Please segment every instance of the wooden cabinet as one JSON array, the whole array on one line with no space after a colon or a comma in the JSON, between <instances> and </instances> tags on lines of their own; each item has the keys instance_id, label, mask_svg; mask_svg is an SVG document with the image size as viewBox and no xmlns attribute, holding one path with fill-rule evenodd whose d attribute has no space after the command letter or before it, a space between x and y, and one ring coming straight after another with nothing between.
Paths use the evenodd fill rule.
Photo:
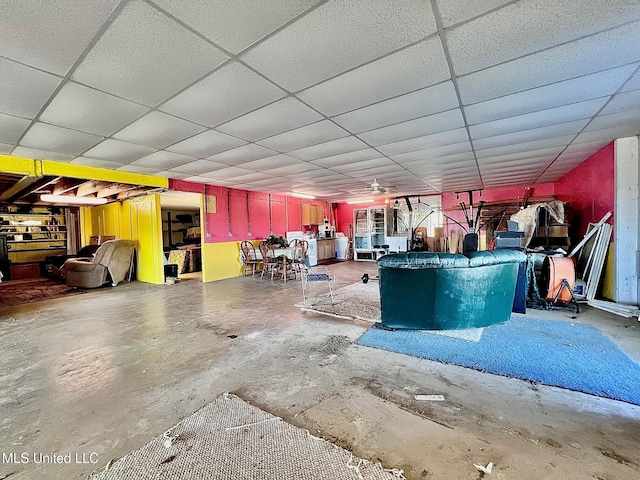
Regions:
<instances>
[{"instance_id":1,"label":"wooden cabinet","mask_svg":"<svg viewBox=\"0 0 640 480\"><path fill-rule=\"evenodd\" d=\"M320 225L324 223L324 211L322 205L304 204L302 206L302 225Z\"/></svg>"},{"instance_id":2,"label":"wooden cabinet","mask_svg":"<svg viewBox=\"0 0 640 480\"><path fill-rule=\"evenodd\" d=\"M319 262L335 258L335 239L318 239L317 242L317 258Z\"/></svg>"},{"instance_id":3,"label":"wooden cabinet","mask_svg":"<svg viewBox=\"0 0 640 480\"><path fill-rule=\"evenodd\" d=\"M37 207L30 213L0 213L2 219L0 227L0 234L5 236L8 252L8 259L15 264L35 262L43 262L47 256L54 255L67 254L67 233L64 213L54 214L43 208L39 209Z\"/></svg>"}]
</instances>

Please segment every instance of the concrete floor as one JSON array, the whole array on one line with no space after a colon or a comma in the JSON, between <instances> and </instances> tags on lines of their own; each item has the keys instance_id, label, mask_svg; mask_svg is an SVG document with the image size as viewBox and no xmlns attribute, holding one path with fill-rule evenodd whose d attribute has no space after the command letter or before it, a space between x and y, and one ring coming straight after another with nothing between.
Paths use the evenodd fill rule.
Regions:
<instances>
[{"instance_id":1,"label":"concrete floor","mask_svg":"<svg viewBox=\"0 0 640 480\"><path fill-rule=\"evenodd\" d=\"M472 464L494 462L494 470L486 479L640 479L640 407L559 389L354 345L354 341L369 327L365 322L341 320L300 311L293 305L301 299L301 282L273 282L249 277L204 284L194 280L159 286L134 282L66 298L0 310L0 452L27 453L29 464L0 462L0 479L63 479L86 478L89 472L142 446L227 390L267 411L353 451L358 456L404 470L407 479L482 479ZM621 345L635 361L640 361L640 325L636 319L625 319L588 309L574 321L590 323ZM375 263L349 262L330 266L342 286L357 281L364 271L375 275ZM72 453L72 464L33 464L33 455ZM568 312L529 311L530 316L566 320ZM417 402L414 394L444 394L446 402Z\"/></svg>"}]
</instances>

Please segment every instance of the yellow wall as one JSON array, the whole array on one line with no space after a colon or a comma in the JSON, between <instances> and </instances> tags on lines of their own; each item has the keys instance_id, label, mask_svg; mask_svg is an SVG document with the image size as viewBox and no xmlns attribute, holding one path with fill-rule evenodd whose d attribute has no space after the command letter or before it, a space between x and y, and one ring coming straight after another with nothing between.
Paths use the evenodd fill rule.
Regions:
<instances>
[{"instance_id":1,"label":"yellow wall","mask_svg":"<svg viewBox=\"0 0 640 480\"><path fill-rule=\"evenodd\" d=\"M162 229L160 203L159 195L153 194L123 202L122 227L122 235L137 241L138 247L137 256L138 260L137 280L159 284L164 283L164 271L162 243Z\"/></svg>"},{"instance_id":2,"label":"yellow wall","mask_svg":"<svg viewBox=\"0 0 640 480\"><path fill-rule=\"evenodd\" d=\"M603 297L610 300L614 300L615 296L615 261L614 250L615 244L610 242L606 262L604 269L603 277L602 294Z\"/></svg>"},{"instance_id":3,"label":"yellow wall","mask_svg":"<svg viewBox=\"0 0 640 480\"><path fill-rule=\"evenodd\" d=\"M203 282L207 282L236 277L241 275L241 268L239 242L212 243L203 243L202 248L202 267L203 271L202 278Z\"/></svg>"},{"instance_id":4,"label":"yellow wall","mask_svg":"<svg viewBox=\"0 0 640 480\"><path fill-rule=\"evenodd\" d=\"M160 206L159 195L153 194L122 202L118 202L96 207L87 207L82 209L81 223L83 243L88 245L91 235L114 235L120 239L130 239L136 241L136 276L139 281L159 284L164 283L164 276Z\"/></svg>"},{"instance_id":5,"label":"yellow wall","mask_svg":"<svg viewBox=\"0 0 640 480\"><path fill-rule=\"evenodd\" d=\"M122 225L121 212L122 208L120 203L117 202L92 208L92 229L93 235L113 235L119 238L130 238L127 236L123 236L121 232Z\"/></svg>"}]
</instances>

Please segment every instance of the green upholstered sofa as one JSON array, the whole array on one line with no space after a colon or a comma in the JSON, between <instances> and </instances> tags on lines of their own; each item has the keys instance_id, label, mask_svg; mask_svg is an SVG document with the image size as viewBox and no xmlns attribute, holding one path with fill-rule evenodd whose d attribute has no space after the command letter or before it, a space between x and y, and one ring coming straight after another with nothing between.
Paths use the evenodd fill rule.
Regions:
<instances>
[{"instance_id":1,"label":"green upholstered sofa","mask_svg":"<svg viewBox=\"0 0 640 480\"><path fill-rule=\"evenodd\" d=\"M382 324L389 328L421 329L430 330L459 329L481 327L503 322L510 319L519 264L527 259L521 251L502 249L498 250L473 252L466 256L458 254L423 252L396 253L382 256L377 262L378 266Z\"/></svg>"}]
</instances>

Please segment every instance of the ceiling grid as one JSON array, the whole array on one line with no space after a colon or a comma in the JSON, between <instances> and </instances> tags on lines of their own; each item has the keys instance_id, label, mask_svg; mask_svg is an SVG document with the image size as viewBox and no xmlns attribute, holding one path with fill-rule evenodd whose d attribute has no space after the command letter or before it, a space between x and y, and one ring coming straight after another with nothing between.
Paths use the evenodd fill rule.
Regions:
<instances>
[{"instance_id":1,"label":"ceiling grid","mask_svg":"<svg viewBox=\"0 0 640 480\"><path fill-rule=\"evenodd\" d=\"M282 194L297 191L335 202L361 197L375 178L391 195L424 194L486 186L500 186L555 181L616 137L640 134L640 3L612 0L603 8L601 0L489 0L471 3L461 0L396 0L273 0L265 4L246 0L193 1L186 4L179 0L50 0L25 0L13 3L0 20L0 83L0 153Z\"/></svg>"}]
</instances>

